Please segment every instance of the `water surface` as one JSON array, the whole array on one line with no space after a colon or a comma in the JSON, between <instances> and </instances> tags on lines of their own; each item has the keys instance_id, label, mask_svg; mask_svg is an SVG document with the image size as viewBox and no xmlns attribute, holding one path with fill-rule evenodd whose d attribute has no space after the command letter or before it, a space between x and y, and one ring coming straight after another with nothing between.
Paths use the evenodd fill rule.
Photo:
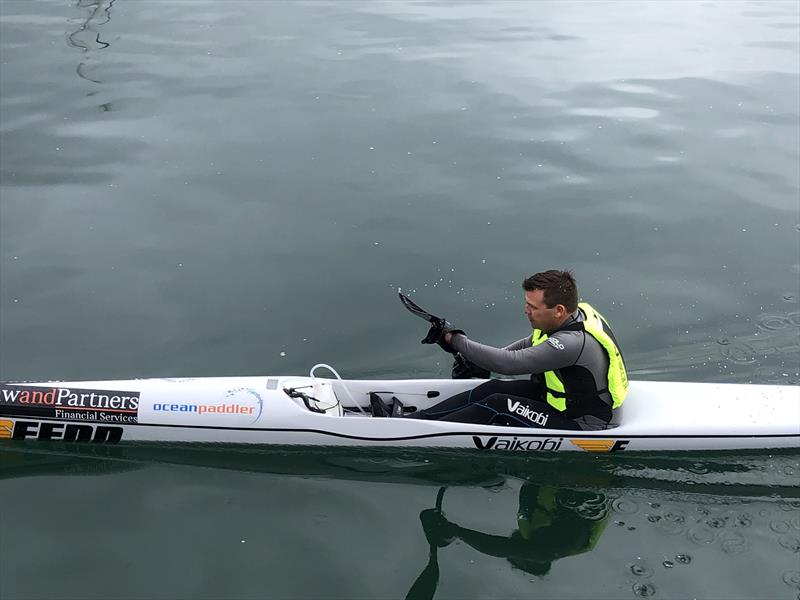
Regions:
<instances>
[{"instance_id":1,"label":"water surface","mask_svg":"<svg viewBox=\"0 0 800 600\"><path fill-rule=\"evenodd\" d=\"M447 377L450 363L437 349L418 345L424 332L395 301L398 287L486 343L503 344L526 335L519 282L534 271L555 267L574 268L583 295L612 321L635 379L800 384L800 11L796 2L241 2L85 0L69 2L4 0L0 5L0 380L85 379L305 373L316 362L330 362L346 377ZM431 557L419 514L434 507L442 486L444 515L464 534L436 551L439 581L424 577L413 593L438 597L685 598L797 598L800 588L800 515L797 453L510 460L469 456L158 448L80 449L56 446L5 447L0 454L0 598L404 598Z\"/></svg>"}]
</instances>

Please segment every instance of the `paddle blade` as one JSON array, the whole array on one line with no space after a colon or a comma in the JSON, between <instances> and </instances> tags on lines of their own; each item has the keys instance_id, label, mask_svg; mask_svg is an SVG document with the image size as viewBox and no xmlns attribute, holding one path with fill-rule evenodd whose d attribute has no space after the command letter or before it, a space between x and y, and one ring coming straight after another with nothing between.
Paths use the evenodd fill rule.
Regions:
<instances>
[{"instance_id":1,"label":"paddle blade","mask_svg":"<svg viewBox=\"0 0 800 600\"><path fill-rule=\"evenodd\" d=\"M435 323L438 319L420 307L409 298L399 291L399 297L404 306L414 315L431 323Z\"/></svg>"},{"instance_id":2,"label":"paddle blade","mask_svg":"<svg viewBox=\"0 0 800 600\"><path fill-rule=\"evenodd\" d=\"M439 581L439 572L438 559L435 547L431 547L428 564L415 581L406 596L406 600L433 600Z\"/></svg>"}]
</instances>

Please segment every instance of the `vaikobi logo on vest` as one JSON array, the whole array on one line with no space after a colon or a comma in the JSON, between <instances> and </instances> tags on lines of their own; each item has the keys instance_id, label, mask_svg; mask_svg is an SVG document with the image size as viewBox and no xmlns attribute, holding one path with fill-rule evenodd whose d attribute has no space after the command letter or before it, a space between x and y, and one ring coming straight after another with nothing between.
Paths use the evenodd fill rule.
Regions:
<instances>
[{"instance_id":1,"label":"vaikobi logo on vest","mask_svg":"<svg viewBox=\"0 0 800 600\"><path fill-rule=\"evenodd\" d=\"M71 388L60 386L34 386L19 384L0 384L0 416L52 418L61 420L112 423L138 423L139 392L98 390Z\"/></svg>"},{"instance_id":2,"label":"vaikobi logo on vest","mask_svg":"<svg viewBox=\"0 0 800 600\"><path fill-rule=\"evenodd\" d=\"M511 398L506 399L509 412L517 414L544 428L548 420L549 415L544 414L533 410L528 407L523 405L518 401L512 401Z\"/></svg>"}]
</instances>

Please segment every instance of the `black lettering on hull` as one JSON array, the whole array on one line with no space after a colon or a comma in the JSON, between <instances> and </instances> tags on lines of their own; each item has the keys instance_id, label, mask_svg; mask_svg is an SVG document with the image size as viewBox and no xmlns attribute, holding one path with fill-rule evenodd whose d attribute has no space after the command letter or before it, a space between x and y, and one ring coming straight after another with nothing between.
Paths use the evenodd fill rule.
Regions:
<instances>
[{"instance_id":1,"label":"black lettering on hull","mask_svg":"<svg viewBox=\"0 0 800 600\"><path fill-rule=\"evenodd\" d=\"M11 439L18 440L28 440L33 439L44 441L85 442L104 444L117 444L123 437L123 427L95 425L52 422L26 421L16 420L14 424Z\"/></svg>"},{"instance_id":2,"label":"black lettering on hull","mask_svg":"<svg viewBox=\"0 0 800 600\"><path fill-rule=\"evenodd\" d=\"M494 436L487 439L479 436L472 436L473 442L478 449L485 450L493 449L496 450L505 450L529 452L550 452L560 450L563 438L524 439L520 439L516 437L510 438L501 438Z\"/></svg>"}]
</instances>

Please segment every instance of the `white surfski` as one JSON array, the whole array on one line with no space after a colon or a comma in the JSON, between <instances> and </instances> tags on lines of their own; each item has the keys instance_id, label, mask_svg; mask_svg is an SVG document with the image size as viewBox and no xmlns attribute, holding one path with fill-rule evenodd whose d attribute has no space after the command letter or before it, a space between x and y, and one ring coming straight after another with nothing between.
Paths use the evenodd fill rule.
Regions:
<instances>
[{"instance_id":1,"label":"white surfski","mask_svg":"<svg viewBox=\"0 0 800 600\"><path fill-rule=\"evenodd\" d=\"M407 380L346 380L288 376L160 379L79 382L7 383L0 385L0 439L99 443L154 442L225 443L273 445L458 448L476 451L550 452L571 451L608 452L800 448L800 386L788 386L632 381L618 426L600 431L574 431L519 427L506 427L401 418L374 418L369 411L371 391L387 401L396 396L408 410L428 408L446 398L479 385L486 380L411 379Z\"/></svg>"}]
</instances>

